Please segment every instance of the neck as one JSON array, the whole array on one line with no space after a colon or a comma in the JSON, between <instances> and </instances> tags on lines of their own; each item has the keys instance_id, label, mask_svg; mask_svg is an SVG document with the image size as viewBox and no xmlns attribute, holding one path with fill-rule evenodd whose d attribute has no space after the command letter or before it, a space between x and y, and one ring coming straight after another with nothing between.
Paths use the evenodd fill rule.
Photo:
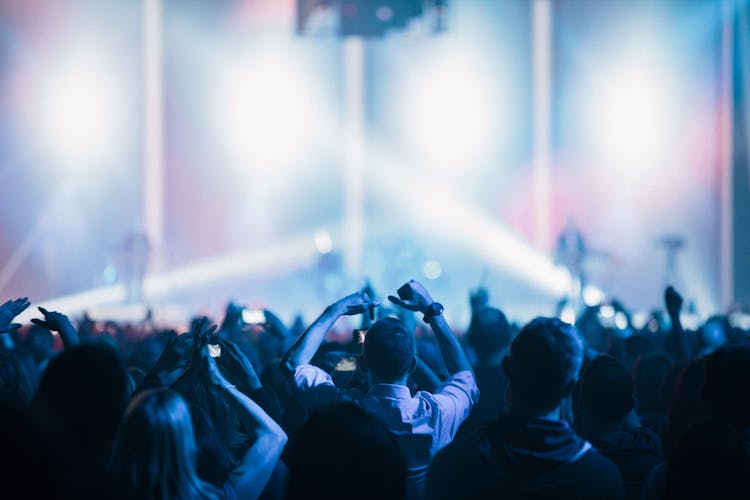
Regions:
<instances>
[{"instance_id":1,"label":"neck","mask_svg":"<svg viewBox=\"0 0 750 500\"><path fill-rule=\"evenodd\" d=\"M479 357L477 361L478 366L483 367L489 367L500 366L504 357L504 352L498 352L500 353L493 354L486 356Z\"/></svg>"},{"instance_id":2,"label":"neck","mask_svg":"<svg viewBox=\"0 0 750 500\"><path fill-rule=\"evenodd\" d=\"M547 411L530 410L519 404L513 404L510 409L510 413L527 417L537 418L549 420L562 420L561 406L558 406L552 410L547 412Z\"/></svg>"},{"instance_id":3,"label":"neck","mask_svg":"<svg viewBox=\"0 0 750 500\"><path fill-rule=\"evenodd\" d=\"M370 385L381 384L398 385L402 385L406 386L407 384L409 374L408 373L397 379L391 379L379 376L377 374L371 373L370 376Z\"/></svg>"}]
</instances>

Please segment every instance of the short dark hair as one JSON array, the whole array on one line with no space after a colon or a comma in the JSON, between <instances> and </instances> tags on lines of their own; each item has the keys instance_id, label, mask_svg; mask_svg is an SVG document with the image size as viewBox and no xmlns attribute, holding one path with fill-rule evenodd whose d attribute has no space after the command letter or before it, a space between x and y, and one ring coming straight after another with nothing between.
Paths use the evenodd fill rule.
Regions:
<instances>
[{"instance_id":1,"label":"short dark hair","mask_svg":"<svg viewBox=\"0 0 750 500\"><path fill-rule=\"evenodd\" d=\"M42 377L37 396L43 404L50 405L65 426L75 438L84 453L97 453L113 439L124 412L128 393L128 379L126 370L116 351L108 345L97 343L90 343L70 347L51 359Z\"/></svg>"},{"instance_id":2,"label":"short dark hair","mask_svg":"<svg viewBox=\"0 0 750 500\"><path fill-rule=\"evenodd\" d=\"M347 499L355 497L372 499L389 498L401 498L405 496L407 470L405 458L394 437L378 418L351 404L341 404L313 414L303 426L290 446L287 462L289 469L289 479L287 485L287 499L308 498Z\"/></svg>"},{"instance_id":3,"label":"short dark hair","mask_svg":"<svg viewBox=\"0 0 750 500\"><path fill-rule=\"evenodd\" d=\"M715 413L730 420L737 425L744 427L750 427L750 401L747 396L750 392L750 343L745 341L725 344L706 357L704 368L704 384L703 391L704 397Z\"/></svg>"},{"instance_id":4,"label":"short dark hair","mask_svg":"<svg viewBox=\"0 0 750 500\"><path fill-rule=\"evenodd\" d=\"M594 417L606 421L613 421L618 420L628 414L633 408L633 384L631 376L622 364L613 357L608 355L600 355L587 364L583 371L576 395L576 406L580 409L585 410Z\"/></svg>"},{"instance_id":5,"label":"short dark hair","mask_svg":"<svg viewBox=\"0 0 750 500\"><path fill-rule=\"evenodd\" d=\"M363 357L369 370L386 379L396 380L408 372L415 356L415 338L413 332L409 330L403 322L394 318L384 318L375 322L369 329L366 335L363 348Z\"/></svg>"},{"instance_id":6,"label":"short dark hair","mask_svg":"<svg viewBox=\"0 0 750 500\"><path fill-rule=\"evenodd\" d=\"M511 395L513 403L521 403L526 410L535 411L550 411L557 407L568 394L577 378L583 359L583 350L581 341L575 327L555 318L538 317L523 327L512 343L509 354L505 361L506 370L511 386Z\"/></svg>"},{"instance_id":7,"label":"short dark hair","mask_svg":"<svg viewBox=\"0 0 750 500\"><path fill-rule=\"evenodd\" d=\"M484 355L496 354L508 346L511 337L510 330L510 326L504 313L497 308L486 307L473 314L471 320L468 333L468 342L480 357Z\"/></svg>"}]
</instances>

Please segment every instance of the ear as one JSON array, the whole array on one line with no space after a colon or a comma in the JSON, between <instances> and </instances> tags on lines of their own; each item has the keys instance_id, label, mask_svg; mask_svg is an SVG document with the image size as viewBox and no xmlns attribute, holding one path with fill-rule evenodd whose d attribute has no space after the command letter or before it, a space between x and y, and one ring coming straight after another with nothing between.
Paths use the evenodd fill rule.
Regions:
<instances>
[{"instance_id":1,"label":"ear","mask_svg":"<svg viewBox=\"0 0 750 500\"><path fill-rule=\"evenodd\" d=\"M417 363L416 356L414 356L411 361L408 371L409 374L413 374L416 370Z\"/></svg>"}]
</instances>

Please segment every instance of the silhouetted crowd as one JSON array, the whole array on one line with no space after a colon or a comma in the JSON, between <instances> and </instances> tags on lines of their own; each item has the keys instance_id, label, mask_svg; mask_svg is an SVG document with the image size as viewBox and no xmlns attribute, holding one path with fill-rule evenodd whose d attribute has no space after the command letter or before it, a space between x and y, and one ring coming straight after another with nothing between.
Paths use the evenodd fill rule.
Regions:
<instances>
[{"instance_id":1,"label":"silhouetted crowd","mask_svg":"<svg viewBox=\"0 0 750 500\"><path fill-rule=\"evenodd\" d=\"M524 325L512 325L483 288L470 293L471 323L458 337L445 320L443 306L419 283L411 280L381 302L370 286L330 304L310 325L298 318L288 326L269 310L254 311L231 302L218 326L206 317L195 318L187 331L166 330L149 319L130 323L94 320L86 315L74 324L64 313L42 309L29 326L12 322L31 305L25 297L0 305L0 430L2 498L112 498L175 499L202 498L449 499L453 498L562 499L750 498L750 331L732 315L716 315L699 325L683 324L683 298L671 287L665 291L665 314L656 311L637 329L628 311L618 303L584 307L574 326L555 318L539 317ZM336 320L350 315L361 327L351 332Z\"/></svg>"}]
</instances>

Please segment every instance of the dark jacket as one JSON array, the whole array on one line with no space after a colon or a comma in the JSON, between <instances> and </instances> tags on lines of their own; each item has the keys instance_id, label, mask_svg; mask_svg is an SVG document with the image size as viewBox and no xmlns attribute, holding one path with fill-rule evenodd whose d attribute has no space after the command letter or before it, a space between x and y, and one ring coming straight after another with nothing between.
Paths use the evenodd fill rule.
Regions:
<instances>
[{"instance_id":1,"label":"dark jacket","mask_svg":"<svg viewBox=\"0 0 750 500\"><path fill-rule=\"evenodd\" d=\"M446 499L463 498L527 499L620 499L624 497L623 480L616 466L580 437L563 421L534 418L504 414L490 424L460 440L455 441L437 454L430 468L427 483L426 498Z\"/></svg>"}]
</instances>

